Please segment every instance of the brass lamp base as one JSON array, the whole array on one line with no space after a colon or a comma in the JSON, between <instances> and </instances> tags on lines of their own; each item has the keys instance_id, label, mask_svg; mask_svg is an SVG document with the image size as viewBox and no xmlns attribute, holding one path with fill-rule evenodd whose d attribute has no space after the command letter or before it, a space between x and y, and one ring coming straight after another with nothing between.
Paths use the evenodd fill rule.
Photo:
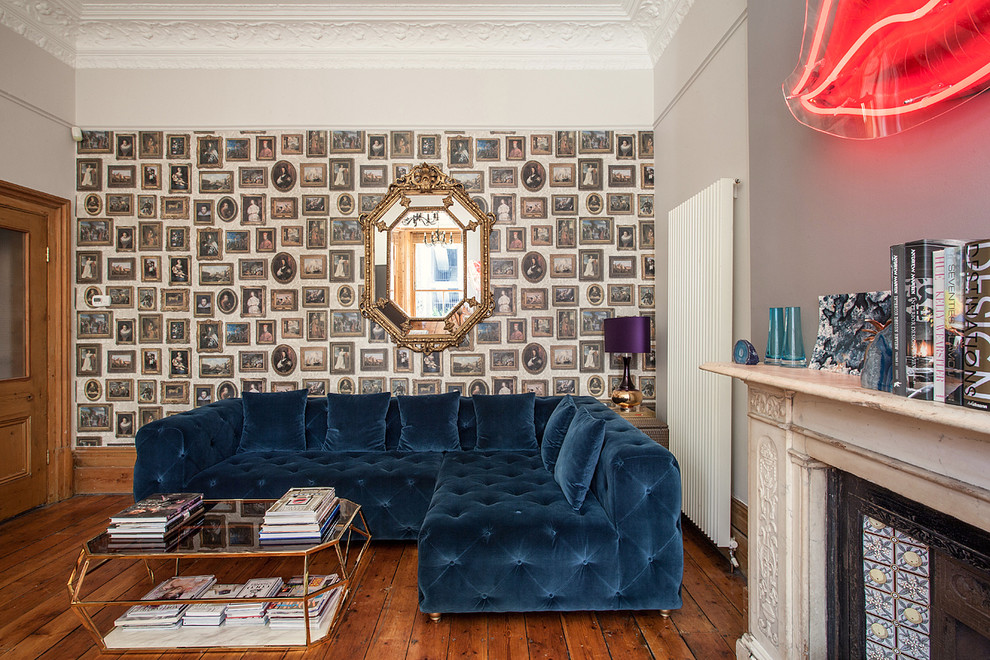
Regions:
<instances>
[{"instance_id":1,"label":"brass lamp base","mask_svg":"<svg viewBox=\"0 0 990 660\"><path fill-rule=\"evenodd\" d=\"M643 400L643 395L641 391L634 389L623 389L615 388L611 394L611 400L618 408L624 411L630 410L640 405Z\"/></svg>"}]
</instances>

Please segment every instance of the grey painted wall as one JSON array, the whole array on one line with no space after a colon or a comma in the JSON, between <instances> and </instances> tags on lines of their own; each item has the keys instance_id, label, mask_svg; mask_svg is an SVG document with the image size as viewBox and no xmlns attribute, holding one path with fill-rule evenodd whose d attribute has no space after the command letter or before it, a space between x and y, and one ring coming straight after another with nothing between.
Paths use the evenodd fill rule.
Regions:
<instances>
[{"instance_id":1,"label":"grey painted wall","mask_svg":"<svg viewBox=\"0 0 990 660\"><path fill-rule=\"evenodd\" d=\"M656 189L659 279L666 265L665 212L722 175L742 178L736 209L736 252L733 336L751 338L762 356L766 343L767 309L772 306L801 305L805 347L809 354L817 336L817 299L820 294L889 289L888 245L924 237L976 238L990 235L990 190L983 181L990 170L990 94L979 97L949 113L899 135L871 141L854 141L821 134L796 122L785 106L780 85L797 64L804 23L805 3L768 0L698 0L654 71L655 127L657 150ZM736 385L733 396L733 496L746 502L746 444L744 387ZM658 318L663 318L665 281L657 279ZM665 355L658 355L658 388L665 385ZM665 415L664 390L658 391L658 409ZM742 16L743 24L726 39L729 28Z\"/></svg>"},{"instance_id":2,"label":"grey painted wall","mask_svg":"<svg viewBox=\"0 0 990 660\"><path fill-rule=\"evenodd\" d=\"M75 144L71 138L69 128L75 121L75 71L6 27L0 27L0 83L0 175L0 179L67 198L74 195L74 174L71 166L53 167L53 163L72 163L75 155Z\"/></svg>"},{"instance_id":3,"label":"grey painted wall","mask_svg":"<svg viewBox=\"0 0 990 660\"><path fill-rule=\"evenodd\" d=\"M654 72L656 167L656 213L658 252L657 295L658 323L658 412L666 419L666 326L663 311L666 307L667 212L721 177L741 179L734 211L733 336L749 338L750 319L749 206L749 161L746 63L747 45L745 0L697 0ZM733 417L731 445L732 449L732 496L747 502L747 446L746 387L733 382Z\"/></svg>"},{"instance_id":4,"label":"grey painted wall","mask_svg":"<svg viewBox=\"0 0 990 660\"><path fill-rule=\"evenodd\" d=\"M641 129L651 121L651 73L648 69L626 70L438 70L432 69L170 70L80 69L77 73L78 122L85 128L141 129L150 126L191 129L256 127L309 128L326 124L331 119L337 129L395 128L427 129L439 126L461 129L519 128L523 129L608 127L614 129Z\"/></svg>"},{"instance_id":5,"label":"grey painted wall","mask_svg":"<svg viewBox=\"0 0 990 660\"><path fill-rule=\"evenodd\" d=\"M821 294L889 289L889 245L923 237L980 238L990 234L990 189L985 182L990 171L990 94L985 94L940 117L898 135L870 141L847 140L818 133L796 122L782 100L781 84L797 64L804 19L804 2L771 0L749 0L749 45L750 189L753 336L762 355L765 344L768 306L802 305L805 348L810 351L817 333L817 297Z\"/></svg>"}]
</instances>

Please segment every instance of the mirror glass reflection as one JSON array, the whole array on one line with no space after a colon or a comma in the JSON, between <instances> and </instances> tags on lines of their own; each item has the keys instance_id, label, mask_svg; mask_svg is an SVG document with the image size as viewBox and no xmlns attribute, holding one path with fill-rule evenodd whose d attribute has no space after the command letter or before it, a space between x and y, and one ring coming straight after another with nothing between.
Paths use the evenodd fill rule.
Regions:
<instances>
[{"instance_id":1,"label":"mirror glass reflection","mask_svg":"<svg viewBox=\"0 0 990 660\"><path fill-rule=\"evenodd\" d=\"M373 212L362 217L366 246L366 261L372 268L365 274L368 287L361 311L385 327L401 344L437 350L456 343L477 321L489 314L492 306L489 285L488 241L494 217L484 213L467 197L461 186L434 167L424 163L391 186L389 194Z\"/></svg>"}]
</instances>

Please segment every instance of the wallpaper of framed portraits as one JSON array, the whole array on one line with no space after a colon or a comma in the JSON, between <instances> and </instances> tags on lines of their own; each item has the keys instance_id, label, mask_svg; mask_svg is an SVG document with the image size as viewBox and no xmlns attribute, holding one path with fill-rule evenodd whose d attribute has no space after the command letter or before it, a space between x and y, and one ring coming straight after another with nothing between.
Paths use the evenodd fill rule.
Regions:
<instances>
[{"instance_id":1,"label":"wallpaper of framed portraits","mask_svg":"<svg viewBox=\"0 0 990 660\"><path fill-rule=\"evenodd\" d=\"M608 382L621 371L602 352L602 319L616 315L654 315L655 231L653 196L654 144L652 131L574 130L545 131L413 131L397 130L205 131L85 131L76 162L75 295L76 446L132 445L137 428L155 419L245 392L308 389L314 395L387 391L397 394L444 392L607 395ZM473 201L497 219L491 238L494 313L471 331L460 346L440 353L420 354L395 346L382 328L362 317L358 305L363 288L363 238L358 218L376 207L392 182L423 161L436 164L462 184ZM653 354L634 356L635 373L651 385L655 359ZM94 307L96 295L109 295L110 307ZM649 400L654 389L641 386Z\"/></svg>"}]
</instances>

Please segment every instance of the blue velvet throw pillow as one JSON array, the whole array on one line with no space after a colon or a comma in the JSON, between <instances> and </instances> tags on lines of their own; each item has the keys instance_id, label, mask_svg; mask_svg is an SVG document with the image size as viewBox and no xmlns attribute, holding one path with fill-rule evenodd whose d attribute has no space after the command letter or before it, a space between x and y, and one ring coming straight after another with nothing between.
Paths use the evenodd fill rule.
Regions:
<instances>
[{"instance_id":1,"label":"blue velvet throw pillow","mask_svg":"<svg viewBox=\"0 0 990 660\"><path fill-rule=\"evenodd\" d=\"M549 472L553 473L562 444L576 412L577 408L572 396L566 395L558 404L548 419L543 435L541 446L541 453L544 465Z\"/></svg>"},{"instance_id":2,"label":"blue velvet throw pillow","mask_svg":"<svg viewBox=\"0 0 990 660\"><path fill-rule=\"evenodd\" d=\"M472 395L477 421L477 450L537 450L537 443L534 417L535 403L535 393L529 392L524 394L502 395Z\"/></svg>"},{"instance_id":3,"label":"blue velvet throw pillow","mask_svg":"<svg viewBox=\"0 0 990 660\"><path fill-rule=\"evenodd\" d=\"M260 393L243 392L242 397L243 413L244 417L240 442L236 452L261 451L303 451L306 447L305 412L308 389L286 392Z\"/></svg>"},{"instance_id":4,"label":"blue velvet throw pillow","mask_svg":"<svg viewBox=\"0 0 990 660\"><path fill-rule=\"evenodd\" d=\"M605 420L593 418L585 408L579 408L575 414L562 444L554 470L554 477L568 502L576 512L580 509L587 495L602 449L605 430Z\"/></svg>"},{"instance_id":5,"label":"blue velvet throw pillow","mask_svg":"<svg viewBox=\"0 0 990 660\"><path fill-rule=\"evenodd\" d=\"M457 425L460 397L459 392L450 392L445 394L410 396L397 396L401 424L400 438L397 449L401 451L455 451L460 449L459 435Z\"/></svg>"},{"instance_id":6,"label":"blue velvet throw pillow","mask_svg":"<svg viewBox=\"0 0 990 660\"><path fill-rule=\"evenodd\" d=\"M337 394L328 394L327 434L322 449L329 451L384 451L386 447L386 416L391 396L387 393L382 393L355 395Z\"/></svg>"}]
</instances>

